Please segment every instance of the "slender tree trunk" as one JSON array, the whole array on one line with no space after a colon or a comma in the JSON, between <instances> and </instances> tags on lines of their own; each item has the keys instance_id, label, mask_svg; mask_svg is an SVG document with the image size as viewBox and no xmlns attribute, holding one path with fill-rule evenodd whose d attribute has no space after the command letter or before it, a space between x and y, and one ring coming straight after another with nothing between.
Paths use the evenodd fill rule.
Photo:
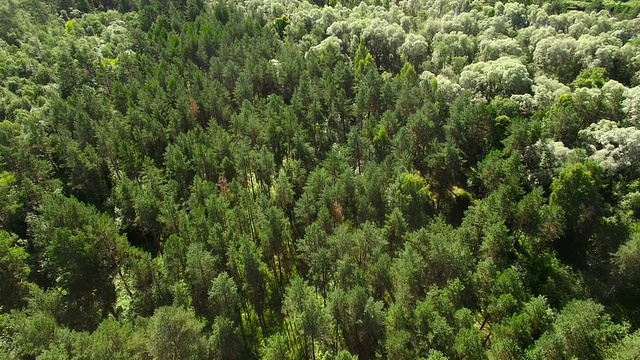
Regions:
<instances>
[{"instance_id":1,"label":"slender tree trunk","mask_svg":"<svg viewBox=\"0 0 640 360\"><path fill-rule=\"evenodd\" d=\"M280 254L277 254L278 264L278 269L280 281L280 287L281 293L284 293L285 290L284 281L282 269L282 263L284 256L282 256L282 260Z\"/></svg>"},{"instance_id":2,"label":"slender tree trunk","mask_svg":"<svg viewBox=\"0 0 640 360\"><path fill-rule=\"evenodd\" d=\"M314 360L316 360L315 351L315 340L313 334L311 337L311 342L312 358Z\"/></svg>"},{"instance_id":3,"label":"slender tree trunk","mask_svg":"<svg viewBox=\"0 0 640 360\"><path fill-rule=\"evenodd\" d=\"M485 338L482 345L483 348L486 349L486 347L491 335L491 332L489 332Z\"/></svg>"},{"instance_id":4,"label":"slender tree trunk","mask_svg":"<svg viewBox=\"0 0 640 360\"><path fill-rule=\"evenodd\" d=\"M479 327L479 330L483 330L483 329L487 323L490 317L488 314L483 320L483 324L482 322L480 329Z\"/></svg>"},{"instance_id":5,"label":"slender tree trunk","mask_svg":"<svg viewBox=\"0 0 640 360\"><path fill-rule=\"evenodd\" d=\"M118 274L124 286L127 293L133 301L133 294L122 272L122 270L118 265Z\"/></svg>"}]
</instances>

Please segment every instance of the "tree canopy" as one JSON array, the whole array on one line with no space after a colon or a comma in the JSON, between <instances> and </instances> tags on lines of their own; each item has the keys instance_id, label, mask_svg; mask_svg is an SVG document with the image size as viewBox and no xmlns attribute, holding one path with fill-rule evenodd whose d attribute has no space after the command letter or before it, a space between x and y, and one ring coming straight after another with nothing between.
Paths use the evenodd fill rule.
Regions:
<instances>
[{"instance_id":1,"label":"tree canopy","mask_svg":"<svg viewBox=\"0 0 640 360\"><path fill-rule=\"evenodd\" d=\"M637 359L640 346L640 78L640 1L594 1L270 0L6 0L0 3L0 359Z\"/></svg>"}]
</instances>

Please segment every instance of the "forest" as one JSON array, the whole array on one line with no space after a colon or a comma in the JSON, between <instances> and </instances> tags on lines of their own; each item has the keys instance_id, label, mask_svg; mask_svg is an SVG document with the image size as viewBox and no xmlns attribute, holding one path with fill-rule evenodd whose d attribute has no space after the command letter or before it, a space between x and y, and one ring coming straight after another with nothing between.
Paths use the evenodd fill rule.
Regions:
<instances>
[{"instance_id":1,"label":"forest","mask_svg":"<svg viewBox=\"0 0 640 360\"><path fill-rule=\"evenodd\" d=\"M0 358L10 360L349 359L628 360L640 357L640 0L292 0L1 0L0 11Z\"/></svg>"}]
</instances>

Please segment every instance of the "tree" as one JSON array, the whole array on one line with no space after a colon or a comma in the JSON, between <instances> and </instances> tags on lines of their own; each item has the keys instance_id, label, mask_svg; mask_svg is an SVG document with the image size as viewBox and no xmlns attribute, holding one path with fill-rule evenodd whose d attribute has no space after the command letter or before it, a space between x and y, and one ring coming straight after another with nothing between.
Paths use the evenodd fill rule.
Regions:
<instances>
[{"instance_id":1,"label":"tree","mask_svg":"<svg viewBox=\"0 0 640 360\"><path fill-rule=\"evenodd\" d=\"M425 279L424 272L424 260L413 246L405 246L401 253L394 259L390 269L391 280L393 287L393 292L395 303L404 305L409 308L425 293L425 284L421 281Z\"/></svg>"},{"instance_id":2,"label":"tree","mask_svg":"<svg viewBox=\"0 0 640 360\"><path fill-rule=\"evenodd\" d=\"M573 82L573 86L576 88L582 87L591 88L601 88L607 81L606 73L606 69L599 67L594 68L583 69Z\"/></svg>"},{"instance_id":3,"label":"tree","mask_svg":"<svg viewBox=\"0 0 640 360\"><path fill-rule=\"evenodd\" d=\"M507 318L498 324L492 325L492 347L488 352L492 358L501 359L506 359L524 357L524 351L528 348L545 332L551 329L553 321L553 313L544 297L540 296L528 301L523 307L522 311Z\"/></svg>"},{"instance_id":4,"label":"tree","mask_svg":"<svg viewBox=\"0 0 640 360\"><path fill-rule=\"evenodd\" d=\"M364 37L362 37L354 59L354 72L356 83L356 92L354 102L354 114L356 118L360 118L360 126L362 127L363 121L369 118L377 118L382 112L382 108L380 102L382 82L382 78L379 74L377 64L366 45Z\"/></svg>"},{"instance_id":5,"label":"tree","mask_svg":"<svg viewBox=\"0 0 640 360\"><path fill-rule=\"evenodd\" d=\"M130 323L122 323L111 317L101 322L96 331L91 334L88 349L86 350L91 359L100 360L114 359L121 360L134 358L140 355L140 350L136 341L136 337L138 334L134 328Z\"/></svg>"},{"instance_id":6,"label":"tree","mask_svg":"<svg viewBox=\"0 0 640 360\"><path fill-rule=\"evenodd\" d=\"M622 304L629 304L629 306L622 306L620 311L631 320L633 324L637 324L640 319L640 313L637 307L630 304L633 304L638 295L638 288L637 284L640 283L637 266L640 255L640 237L637 233L633 233L627 241L622 244L612 255L612 263L611 276L614 281L614 288L616 299Z\"/></svg>"},{"instance_id":7,"label":"tree","mask_svg":"<svg viewBox=\"0 0 640 360\"><path fill-rule=\"evenodd\" d=\"M123 264L129 255L129 246L125 238L121 236L115 223L108 215L99 213L93 208L85 205L75 199L57 195L46 198L40 214L34 218L31 226L40 264L54 286L60 286L68 292L65 298L69 312L65 317L65 323L81 329L94 328L103 317L110 313L116 315L114 307L115 295L113 280L116 275L127 286L127 280L123 272Z\"/></svg>"},{"instance_id":8,"label":"tree","mask_svg":"<svg viewBox=\"0 0 640 360\"><path fill-rule=\"evenodd\" d=\"M418 174L408 173L403 173L397 180L398 191L400 198L393 200L400 201L398 205L409 225L413 229L417 229L423 226L427 223L429 217L435 211L433 202L429 195L429 188L424 178Z\"/></svg>"},{"instance_id":9,"label":"tree","mask_svg":"<svg viewBox=\"0 0 640 360\"><path fill-rule=\"evenodd\" d=\"M432 49L432 56L431 60L435 71L439 71L450 65L456 60L461 61L458 67L460 70L473 59L476 49L476 39L459 31L452 31L448 33L438 32L433 38Z\"/></svg>"},{"instance_id":10,"label":"tree","mask_svg":"<svg viewBox=\"0 0 640 360\"><path fill-rule=\"evenodd\" d=\"M314 222L311 226L307 227L305 231L305 236L298 244L298 250L303 260L305 260L309 269L309 275L316 289L320 291L323 296L326 296L330 279L333 274L332 258L327 243L327 235L322 229L318 223Z\"/></svg>"},{"instance_id":11,"label":"tree","mask_svg":"<svg viewBox=\"0 0 640 360\"><path fill-rule=\"evenodd\" d=\"M0 231L0 292L6 294L0 301L0 312L7 312L14 308L19 307L24 304L25 297L29 291L27 280L30 270L26 262L28 255L24 248L17 244L18 239L4 231Z\"/></svg>"},{"instance_id":12,"label":"tree","mask_svg":"<svg viewBox=\"0 0 640 360\"><path fill-rule=\"evenodd\" d=\"M460 75L460 85L464 88L483 93L489 99L494 97L498 94L508 96L515 94L519 94L528 93L533 83L525 65L515 58L511 57L502 57L496 60L485 62L479 62L466 66Z\"/></svg>"},{"instance_id":13,"label":"tree","mask_svg":"<svg viewBox=\"0 0 640 360\"><path fill-rule=\"evenodd\" d=\"M242 353L243 349L240 347L241 341L237 328L233 321L223 316L219 316L215 318L213 325L212 334L209 340L210 351L213 359L217 360L228 359L232 359L232 360L244 358Z\"/></svg>"},{"instance_id":14,"label":"tree","mask_svg":"<svg viewBox=\"0 0 640 360\"><path fill-rule=\"evenodd\" d=\"M460 240L454 229L450 225L446 224L442 218L437 218L427 226L413 233L409 234L405 248L410 247L416 250L423 260L424 264L423 277L417 279L425 288L434 285L442 287L452 280L464 277L472 262L470 251Z\"/></svg>"},{"instance_id":15,"label":"tree","mask_svg":"<svg viewBox=\"0 0 640 360\"><path fill-rule=\"evenodd\" d=\"M426 176L429 178L432 191L436 194L436 198L435 205L437 210L440 210L444 199L446 199L448 194L451 193L455 196L454 187L462 182L464 178L464 174L462 173L463 165L466 161L463 153L460 148L450 141L442 143L437 142L432 143L432 147L437 149L429 154L426 158ZM469 157L473 155L467 154Z\"/></svg>"},{"instance_id":16,"label":"tree","mask_svg":"<svg viewBox=\"0 0 640 360\"><path fill-rule=\"evenodd\" d=\"M206 355L206 340L202 333L204 323L198 320L191 311L183 308L175 307L159 307L149 321L146 330L148 351L150 355L157 359L179 360L180 359L194 359L201 358Z\"/></svg>"},{"instance_id":17,"label":"tree","mask_svg":"<svg viewBox=\"0 0 640 360\"><path fill-rule=\"evenodd\" d=\"M282 210L276 207L270 206L265 212L264 221L260 221L259 226L258 233L261 243L261 247L264 260L269 266L273 275L276 279L276 283L280 292L284 287L286 281L285 277L289 269L291 256L290 251L293 236L291 232L290 224Z\"/></svg>"},{"instance_id":18,"label":"tree","mask_svg":"<svg viewBox=\"0 0 640 360\"><path fill-rule=\"evenodd\" d=\"M213 311L215 316L223 316L239 323L241 319L240 314L239 299L236 285L232 278L225 272L223 272L216 277L212 282L209 292L209 299L212 304Z\"/></svg>"},{"instance_id":19,"label":"tree","mask_svg":"<svg viewBox=\"0 0 640 360\"><path fill-rule=\"evenodd\" d=\"M485 359L486 357L482 347L483 343L482 341L484 336L482 332L473 327L468 327L460 330L457 335L454 344L454 348L458 357L465 359Z\"/></svg>"},{"instance_id":20,"label":"tree","mask_svg":"<svg viewBox=\"0 0 640 360\"><path fill-rule=\"evenodd\" d=\"M559 97L555 103L547 113L544 123L544 129L547 135L551 135L555 141L560 141L567 147L572 148L577 145L578 137L578 132L589 124L588 120L580 116L577 107L577 102L574 96L566 94Z\"/></svg>"},{"instance_id":21,"label":"tree","mask_svg":"<svg viewBox=\"0 0 640 360\"><path fill-rule=\"evenodd\" d=\"M420 96L418 95L420 90L419 87L418 76L414 67L411 63L406 62L402 68L399 75L396 79L398 88L396 107L399 111L401 117L407 117L416 112L421 106Z\"/></svg>"},{"instance_id":22,"label":"tree","mask_svg":"<svg viewBox=\"0 0 640 360\"><path fill-rule=\"evenodd\" d=\"M518 153L514 152L511 156L505 158L505 154L501 151L495 150L491 152L477 165L476 174L478 181L477 187L479 188L478 197L486 196L496 191L501 187L506 187L512 192L518 194L522 192L523 182L522 175L524 171L522 164L522 160Z\"/></svg>"},{"instance_id":23,"label":"tree","mask_svg":"<svg viewBox=\"0 0 640 360\"><path fill-rule=\"evenodd\" d=\"M586 129L580 131L579 136L586 148L588 154L598 162L602 167L606 176L618 177L626 180L631 179L636 177L639 171L636 167L640 158L640 148L638 148L638 141L640 138L640 132L634 127L629 127L619 128L615 122L607 120L602 120L597 123L592 124Z\"/></svg>"},{"instance_id":24,"label":"tree","mask_svg":"<svg viewBox=\"0 0 640 360\"><path fill-rule=\"evenodd\" d=\"M640 86L636 86L635 88L629 89L623 102L623 109L626 113L628 117L630 123L637 126L640 122Z\"/></svg>"},{"instance_id":25,"label":"tree","mask_svg":"<svg viewBox=\"0 0 640 360\"><path fill-rule=\"evenodd\" d=\"M262 349L262 359L267 360L285 360L289 359L290 353L287 343L287 340L285 336L281 334L275 334L266 339L266 343Z\"/></svg>"},{"instance_id":26,"label":"tree","mask_svg":"<svg viewBox=\"0 0 640 360\"><path fill-rule=\"evenodd\" d=\"M522 55L523 51L516 39L505 37L501 37L499 38L482 38L478 44L478 60L485 62L488 61L496 60L505 56L517 57Z\"/></svg>"},{"instance_id":27,"label":"tree","mask_svg":"<svg viewBox=\"0 0 640 360\"><path fill-rule=\"evenodd\" d=\"M362 36L369 50L376 61L382 68L391 71L399 69L399 64L396 60L398 48L404 43L406 34L401 26L397 24L390 24L386 21L378 18L372 20L368 26L362 31Z\"/></svg>"},{"instance_id":28,"label":"tree","mask_svg":"<svg viewBox=\"0 0 640 360\"><path fill-rule=\"evenodd\" d=\"M267 301L267 283L266 266L262 260L257 246L244 235L238 240L238 244L230 245L229 255L231 266L235 274L240 281L242 292L242 297L251 302L256 313L263 331L267 331L267 326L265 318L265 314Z\"/></svg>"},{"instance_id":29,"label":"tree","mask_svg":"<svg viewBox=\"0 0 640 360\"><path fill-rule=\"evenodd\" d=\"M565 167L551 185L552 190L549 201L550 205L560 207L564 212L566 232L565 238L567 242L560 247L560 254L579 263L585 260L585 247L584 241L594 229L594 220L601 211L600 178L601 169L597 164L589 163L577 163Z\"/></svg>"},{"instance_id":30,"label":"tree","mask_svg":"<svg viewBox=\"0 0 640 360\"><path fill-rule=\"evenodd\" d=\"M416 355L411 343L411 335L409 331L403 330L396 331L392 331L388 333L386 339L385 344L385 348L387 355L391 358L400 360L404 360L415 359Z\"/></svg>"},{"instance_id":31,"label":"tree","mask_svg":"<svg viewBox=\"0 0 640 360\"><path fill-rule=\"evenodd\" d=\"M408 33L406 37L404 42L398 49L401 59L406 62L411 64L415 69L420 69L423 62L427 60L429 48L429 45L426 40L422 35L412 33Z\"/></svg>"},{"instance_id":32,"label":"tree","mask_svg":"<svg viewBox=\"0 0 640 360\"><path fill-rule=\"evenodd\" d=\"M566 36L554 36L542 39L535 46L535 50L533 53L533 62L548 74L554 76L561 82L566 84L572 81L578 74L581 68L578 61L576 61L576 50L577 42L573 37Z\"/></svg>"},{"instance_id":33,"label":"tree","mask_svg":"<svg viewBox=\"0 0 640 360\"><path fill-rule=\"evenodd\" d=\"M621 340L617 343L613 344L606 352L607 359L618 360L637 358L640 354L640 332L636 331L635 332L626 336Z\"/></svg>"},{"instance_id":34,"label":"tree","mask_svg":"<svg viewBox=\"0 0 640 360\"><path fill-rule=\"evenodd\" d=\"M57 340L61 328L55 319L62 313L62 292L57 290L44 291L34 286L29 296L27 307L21 311L16 311L0 316L0 329L6 337L0 345L0 349L10 354L16 359L30 357L34 358L53 346Z\"/></svg>"},{"instance_id":35,"label":"tree","mask_svg":"<svg viewBox=\"0 0 640 360\"><path fill-rule=\"evenodd\" d=\"M140 178L135 181L128 179L123 179L115 192L116 202L121 210L126 215L123 219L124 226L132 234L131 238L135 239L134 245L142 246L147 249L154 252L160 251L161 243L166 232L178 233L177 205L175 202L177 183L166 179L160 169L147 162Z\"/></svg>"},{"instance_id":36,"label":"tree","mask_svg":"<svg viewBox=\"0 0 640 360\"><path fill-rule=\"evenodd\" d=\"M565 306L555 320L552 331L547 332L535 342L535 347L528 351L528 358L539 359L557 356L576 357L583 359L602 359L607 343L620 339L625 335L626 330L623 326L615 324L611 321L610 316L604 312L603 306L591 300L574 300Z\"/></svg>"},{"instance_id":37,"label":"tree","mask_svg":"<svg viewBox=\"0 0 640 360\"><path fill-rule=\"evenodd\" d=\"M449 109L450 115L445 128L449 141L434 143L434 148L440 150L432 152L445 159L435 159L437 165L431 165L443 167L439 172L452 175L451 177L440 180L446 183L454 183L461 178L461 164L455 163L466 160L472 167L492 150L500 148L499 142L504 134L500 120L494 113L492 109L484 100L473 98L471 92L463 92L453 102ZM456 161L456 152L460 153L460 159Z\"/></svg>"},{"instance_id":38,"label":"tree","mask_svg":"<svg viewBox=\"0 0 640 360\"><path fill-rule=\"evenodd\" d=\"M387 216L384 227L385 233L389 247L390 253L393 255L398 251L403 248L404 237L408 229L408 225L402 213L398 208L394 208L392 212L389 214Z\"/></svg>"},{"instance_id":39,"label":"tree","mask_svg":"<svg viewBox=\"0 0 640 360\"><path fill-rule=\"evenodd\" d=\"M217 260L202 244L194 243L189 246L186 253L185 270L184 277L188 284L191 291L191 297L197 314L201 316L207 315L208 311L207 307L208 303L208 298L207 294L212 282L216 278L216 274L218 267Z\"/></svg>"},{"instance_id":40,"label":"tree","mask_svg":"<svg viewBox=\"0 0 640 360\"><path fill-rule=\"evenodd\" d=\"M431 349L439 351L445 351L445 353L450 353L453 346L455 336L452 324L449 324L446 314L440 314L434 303L426 299L417 303L414 312L415 331L416 335L415 344L421 353L426 353Z\"/></svg>"},{"instance_id":41,"label":"tree","mask_svg":"<svg viewBox=\"0 0 640 360\"><path fill-rule=\"evenodd\" d=\"M316 359L316 342L323 340L323 337L329 334L328 330L331 319L329 314L323 305L322 299L317 296L313 288L305 283L301 278L295 277L287 288L283 302L283 313L288 319L298 333L302 338L303 352L302 356Z\"/></svg>"},{"instance_id":42,"label":"tree","mask_svg":"<svg viewBox=\"0 0 640 360\"><path fill-rule=\"evenodd\" d=\"M556 102L561 95L570 93L571 89L562 83L552 78L549 78L544 75L540 75L535 78L532 88L534 95L534 100L537 108L542 109L548 109Z\"/></svg>"},{"instance_id":43,"label":"tree","mask_svg":"<svg viewBox=\"0 0 640 360\"><path fill-rule=\"evenodd\" d=\"M345 340L346 346L350 351L360 357L367 358L375 355L379 341L383 338L384 332L384 313L382 309L382 302L377 302L367 295L366 289L360 286L356 286L346 291L341 289L336 289L329 294L328 306L336 322L336 326L340 331L341 337Z\"/></svg>"}]
</instances>

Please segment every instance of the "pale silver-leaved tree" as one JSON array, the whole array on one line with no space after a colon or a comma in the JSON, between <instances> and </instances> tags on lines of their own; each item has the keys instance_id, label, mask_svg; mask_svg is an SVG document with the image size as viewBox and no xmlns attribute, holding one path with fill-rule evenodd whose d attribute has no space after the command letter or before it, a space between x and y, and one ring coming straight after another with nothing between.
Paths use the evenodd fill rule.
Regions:
<instances>
[{"instance_id":1,"label":"pale silver-leaved tree","mask_svg":"<svg viewBox=\"0 0 640 360\"><path fill-rule=\"evenodd\" d=\"M593 124L586 129L580 131L579 136L582 141L589 155L599 162L607 174L614 176L620 176L624 178L631 179L640 175L640 130L635 127L628 127L620 128L615 122L608 120L602 120Z\"/></svg>"},{"instance_id":2,"label":"pale silver-leaved tree","mask_svg":"<svg viewBox=\"0 0 640 360\"><path fill-rule=\"evenodd\" d=\"M533 83L526 67L519 59L512 57L502 57L492 61L474 63L465 67L460 76L460 85L464 88L484 94L485 96L492 97L499 94L509 96L515 94L523 94L529 92Z\"/></svg>"}]
</instances>

